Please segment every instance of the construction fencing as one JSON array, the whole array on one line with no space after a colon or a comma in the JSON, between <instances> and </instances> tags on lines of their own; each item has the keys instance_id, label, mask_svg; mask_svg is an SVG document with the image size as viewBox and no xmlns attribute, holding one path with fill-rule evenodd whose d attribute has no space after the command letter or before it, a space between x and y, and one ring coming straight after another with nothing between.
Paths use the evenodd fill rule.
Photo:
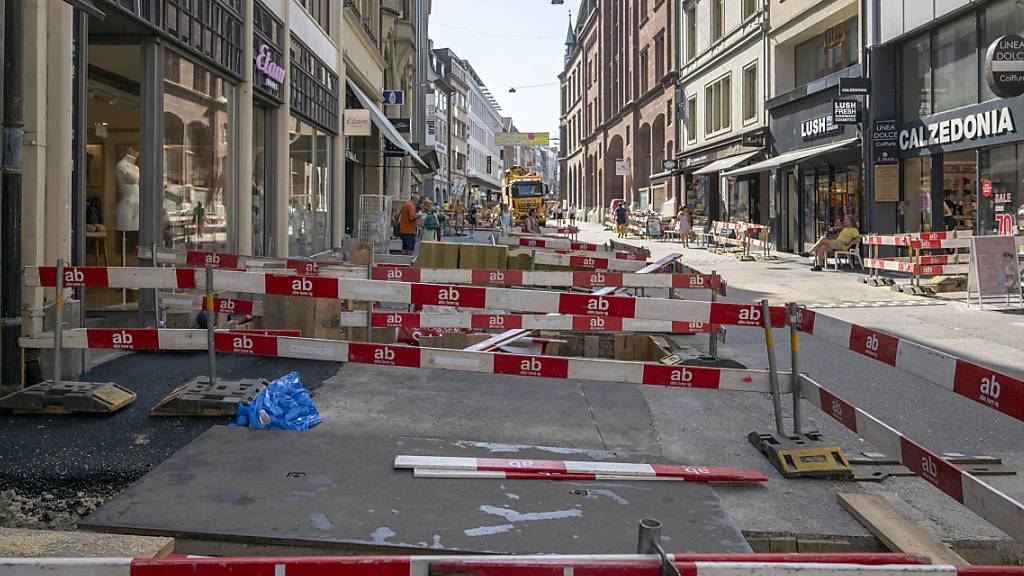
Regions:
<instances>
[{"instance_id":1,"label":"construction fencing","mask_svg":"<svg viewBox=\"0 0 1024 576\"><path fill-rule=\"evenodd\" d=\"M674 573L684 576L1007 576L1024 574L1024 567L927 565L919 558L905 555L879 554L862 555L854 554L727 554L719 555L667 554L664 561L657 555L440 556L267 557L263 558L171 558L164 559L94 558L0 559L0 576L320 576L326 574L333 576L651 576Z\"/></svg>"}]
</instances>

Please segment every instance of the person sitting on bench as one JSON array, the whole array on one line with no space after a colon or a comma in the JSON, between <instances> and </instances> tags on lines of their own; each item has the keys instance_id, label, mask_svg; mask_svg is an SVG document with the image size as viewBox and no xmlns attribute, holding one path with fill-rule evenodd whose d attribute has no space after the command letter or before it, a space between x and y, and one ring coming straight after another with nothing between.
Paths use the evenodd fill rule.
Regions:
<instances>
[{"instance_id":1,"label":"person sitting on bench","mask_svg":"<svg viewBox=\"0 0 1024 576\"><path fill-rule=\"evenodd\" d=\"M835 237L831 239L826 236L820 239L807 251L800 255L804 257L810 257L813 253L815 260L812 270L819 271L823 269L829 251L843 251L848 250L854 239L861 235L857 227L855 218L851 215L845 218L844 223L844 227Z\"/></svg>"}]
</instances>

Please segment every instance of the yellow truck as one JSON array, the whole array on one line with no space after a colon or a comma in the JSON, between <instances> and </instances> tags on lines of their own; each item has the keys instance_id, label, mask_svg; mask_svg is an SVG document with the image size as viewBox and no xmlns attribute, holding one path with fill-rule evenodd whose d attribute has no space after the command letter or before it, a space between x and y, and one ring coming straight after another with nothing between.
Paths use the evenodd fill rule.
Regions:
<instances>
[{"instance_id":1,"label":"yellow truck","mask_svg":"<svg viewBox=\"0 0 1024 576\"><path fill-rule=\"evenodd\" d=\"M536 209L538 223L544 225L546 217L545 201L545 186L541 178L537 174L528 172L522 166L514 166L506 170L502 188L502 202L510 208L514 222L518 224L524 221L531 209Z\"/></svg>"}]
</instances>

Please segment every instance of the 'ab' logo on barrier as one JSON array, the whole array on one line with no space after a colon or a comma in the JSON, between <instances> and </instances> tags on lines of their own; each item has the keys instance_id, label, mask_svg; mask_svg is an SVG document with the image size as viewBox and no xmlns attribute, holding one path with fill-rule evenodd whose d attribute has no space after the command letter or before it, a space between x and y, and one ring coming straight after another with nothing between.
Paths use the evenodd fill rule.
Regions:
<instances>
[{"instance_id":1,"label":"'ab' logo on barrier","mask_svg":"<svg viewBox=\"0 0 1024 576\"><path fill-rule=\"evenodd\" d=\"M85 274L81 269L75 268L66 268L64 271L64 283L65 287L72 286L79 286L83 284L85 280Z\"/></svg>"},{"instance_id":2,"label":"'ab' logo on barrier","mask_svg":"<svg viewBox=\"0 0 1024 576\"><path fill-rule=\"evenodd\" d=\"M696 275L698 276L690 276L689 286L697 288L698 287L703 287L705 284L705 280L703 276Z\"/></svg>"},{"instance_id":3,"label":"'ab' logo on barrier","mask_svg":"<svg viewBox=\"0 0 1024 576\"><path fill-rule=\"evenodd\" d=\"M980 394L980 400L994 407L999 408L999 398L1002 387L995 374L981 379Z\"/></svg>"},{"instance_id":4,"label":"'ab' logo on barrier","mask_svg":"<svg viewBox=\"0 0 1024 576\"><path fill-rule=\"evenodd\" d=\"M396 356L395 352L389 348L383 348L374 351L373 356L374 362L375 364L394 365Z\"/></svg>"},{"instance_id":5,"label":"'ab' logo on barrier","mask_svg":"<svg viewBox=\"0 0 1024 576\"><path fill-rule=\"evenodd\" d=\"M244 335L233 338L232 343L232 347L235 352L245 352L252 353L254 349L254 344L252 339L247 336Z\"/></svg>"},{"instance_id":6,"label":"'ab' logo on barrier","mask_svg":"<svg viewBox=\"0 0 1024 576\"><path fill-rule=\"evenodd\" d=\"M587 303L587 312L593 314L606 314L609 309L609 303L606 299L599 297L592 299Z\"/></svg>"},{"instance_id":7,"label":"'ab' logo on barrier","mask_svg":"<svg viewBox=\"0 0 1024 576\"><path fill-rule=\"evenodd\" d=\"M313 283L309 278L303 277L292 280L291 285L291 290L294 295L308 296L312 296Z\"/></svg>"},{"instance_id":8,"label":"'ab' logo on barrier","mask_svg":"<svg viewBox=\"0 0 1024 576\"><path fill-rule=\"evenodd\" d=\"M113 348L120 349L134 349L134 338L132 334L124 331L114 332L112 339Z\"/></svg>"},{"instance_id":9,"label":"'ab' logo on barrier","mask_svg":"<svg viewBox=\"0 0 1024 576\"><path fill-rule=\"evenodd\" d=\"M386 274L386 279L390 281L399 281L403 279L404 275L402 270L398 268L388 268Z\"/></svg>"},{"instance_id":10,"label":"'ab' logo on barrier","mask_svg":"<svg viewBox=\"0 0 1024 576\"><path fill-rule=\"evenodd\" d=\"M402 316L399 314L388 314L386 317L386 325L389 327L398 327L402 325Z\"/></svg>"},{"instance_id":11,"label":"'ab' logo on barrier","mask_svg":"<svg viewBox=\"0 0 1024 576\"><path fill-rule=\"evenodd\" d=\"M738 319L738 323L742 325L750 325L757 326L761 324L762 312L759 308L752 306L744 307L739 311Z\"/></svg>"},{"instance_id":12,"label":"'ab' logo on barrier","mask_svg":"<svg viewBox=\"0 0 1024 576\"><path fill-rule=\"evenodd\" d=\"M234 311L236 307L235 301L230 299L223 299L218 301L219 306L218 308L220 312L225 312L230 313Z\"/></svg>"},{"instance_id":13,"label":"'ab' logo on barrier","mask_svg":"<svg viewBox=\"0 0 1024 576\"><path fill-rule=\"evenodd\" d=\"M503 316L497 315L493 315L488 318L488 324L490 327L499 328L504 326L505 320Z\"/></svg>"},{"instance_id":14,"label":"'ab' logo on barrier","mask_svg":"<svg viewBox=\"0 0 1024 576\"><path fill-rule=\"evenodd\" d=\"M589 280L591 285L600 286L604 285L606 279L604 275L600 273L596 273L591 275Z\"/></svg>"},{"instance_id":15,"label":"'ab' logo on barrier","mask_svg":"<svg viewBox=\"0 0 1024 576\"><path fill-rule=\"evenodd\" d=\"M873 355L877 355L879 348L879 340L877 335L869 335L865 342L865 348Z\"/></svg>"}]
</instances>

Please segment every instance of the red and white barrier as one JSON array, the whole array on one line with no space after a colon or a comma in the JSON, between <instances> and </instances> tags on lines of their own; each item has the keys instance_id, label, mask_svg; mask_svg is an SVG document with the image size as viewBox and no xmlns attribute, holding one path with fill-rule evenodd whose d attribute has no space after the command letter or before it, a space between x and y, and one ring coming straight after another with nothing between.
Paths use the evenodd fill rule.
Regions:
<instances>
[{"instance_id":1,"label":"red and white barrier","mask_svg":"<svg viewBox=\"0 0 1024 576\"><path fill-rule=\"evenodd\" d=\"M969 270L969 264L927 264L903 260L889 259L868 258L863 260L865 268L902 272L917 276L925 276L959 274L966 274Z\"/></svg>"},{"instance_id":2,"label":"red and white barrier","mask_svg":"<svg viewBox=\"0 0 1024 576\"><path fill-rule=\"evenodd\" d=\"M648 274L592 271L594 272L529 271L497 269L493 270L435 269L426 269L402 267L376 267L372 273L374 280L447 284L543 287L556 286L590 288L599 288L702 289L722 290L723 282L720 275L667 273ZM341 277L365 277L365 270L343 271Z\"/></svg>"},{"instance_id":3,"label":"red and white barrier","mask_svg":"<svg viewBox=\"0 0 1024 576\"><path fill-rule=\"evenodd\" d=\"M395 458L394 467L400 469L517 473L525 473L541 475L607 475L619 477L656 478L673 478L685 481L710 482L764 482L768 479L758 470L746 470L724 467L687 466L683 465L559 460L547 460L400 455Z\"/></svg>"},{"instance_id":4,"label":"red and white barrier","mask_svg":"<svg viewBox=\"0 0 1024 576\"><path fill-rule=\"evenodd\" d=\"M431 574L458 574L465 576L593 576L614 574L618 576L658 576L662 562L657 555L464 555L300 557L202 558L188 557L144 558L0 558L0 576L304 576L328 574L332 576L427 576ZM1024 568L1013 566L964 566L960 567L927 565L921 556L901 554L667 554L668 558L684 576L1005 576L1024 574Z\"/></svg>"},{"instance_id":5,"label":"red and white barrier","mask_svg":"<svg viewBox=\"0 0 1024 576\"><path fill-rule=\"evenodd\" d=\"M614 272L637 272L651 263L642 259L638 260L611 258L601 254L587 255L561 254L552 252L538 252L532 256L535 264L599 270L606 270Z\"/></svg>"},{"instance_id":6,"label":"red and white barrier","mask_svg":"<svg viewBox=\"0 0 1024 576\"><path fill-rule=\"evenodd\" d=\"M214 308L217 313L246 316L263 316L263 302L246 299L214 297ZM171 308L179 308L193 310L208 310L205 296L179 293L160 293L160 302L162 307Z\"/></svg>"},{"instance_id":7,"label":"red and white barrier","mask_svg":"<svg viewBox=\"0 0 1024 576\"><path fill-rule=\"evenodd\" d=\"M548 314L580 315L678 321L761 327L761 306L683 300L565 293L548 291L396 282L316 276L299 276L223 270L215 270L213 274L213 290L259 294L343 299L421 305L435 305ZM111 268L65 267L64 286L69 287L196 289L204 284L205 271L196 269L154 268ZM25 267L24 279L26 287L51 287L56 285L56 267ZM777 306L770 309L772 327L781 327L787 324L786 308Z\"/></svg>"},{"instance_id":8,"label":"red and white barrier","mask_svg":"<svg viewBox=\"0 0 1024 576\"><path fill-rule=\"evenodd\" d=\"M970 474L959 469L953 464L853 405L814 381L802 376L800 385L802 397L810 401L831 417L859 435L888 456L898 461L918 475L1019 542L1024 542L1024 505Z\"/></svg>"},{"instance_id":9,"label":"red and white barrier","mask_svg":"<svg viewBox=\"0 0 1024 576\"><path fill-rule=\"evenodd\" d=\"M892 246L921 249L966 248L970 248L972 232L968 231L940 231L936 232L910 233L906 234L890 234L886 235L872 234L862 236L862 243L871 246Z\"/></svg>"},{"instance_id":10,"label":"red and white barrier","mask_svg":"<svg viewBox=\"0 0 1024 576\"><path fill-rule=\"evenodd\" d=\"M246 334L224 331L215 334L214 345L217 352L247 355L460 371L467 372L652 385L672 387L698 388L767 393L771 391L767 371L710 368L623 361L526 355L427 348L267 335ZM88 328L64 330L62 342L65 349L167 350L207 350L207 334L206 330L160 329L111 329ZM53 334L49 333L36 337L24 337L19 340L21 346L27 348L53 348ZM782 393L791 392L788 378L782 378Z\"/></svg>"},{"instance_id":11,"label":"red and white barrier","mask_svg":"<svg viewBox=\"0 0 1024 576\"><path fill-rule=\"evenodd\" d=\"M373 312L371 316L372 326L377 328L450 329L475 330L510 330L514 329L601 332L649 332L683 334L718 332L720 327L709 323L618 318L580 315L572 316L551 314L547 315L499 314ZM341 312L341 327L366 327L366 312Z\"/></svg>"},{"instance_id":12,"label":"red and white barrier","mask_svg":"<svg viewBox=\"0 0 1024 576\"><path fill-rule=\"evenodd\" d=\"M624 260L646 260L645 256L635 253L610 249L602 245L570 241L563 239L528 237L509 237L502 242L511 247L552 250L564 253L571 252L575 255L586 256L597 258L610 258Z\"/></svg>"},{"instance_id":13,"label":"red and white barrier","mask_svg":"<svg viewBox=\"0 0 1024 576\"><path fill-rule=\"evenodd\" d=\"M803 308L799 312L798 328L802 331L819 337L865 356L895 367L952 391L987 407L1024 422L1024 381L917 343Z\"/></svg>"}]
</instances>

